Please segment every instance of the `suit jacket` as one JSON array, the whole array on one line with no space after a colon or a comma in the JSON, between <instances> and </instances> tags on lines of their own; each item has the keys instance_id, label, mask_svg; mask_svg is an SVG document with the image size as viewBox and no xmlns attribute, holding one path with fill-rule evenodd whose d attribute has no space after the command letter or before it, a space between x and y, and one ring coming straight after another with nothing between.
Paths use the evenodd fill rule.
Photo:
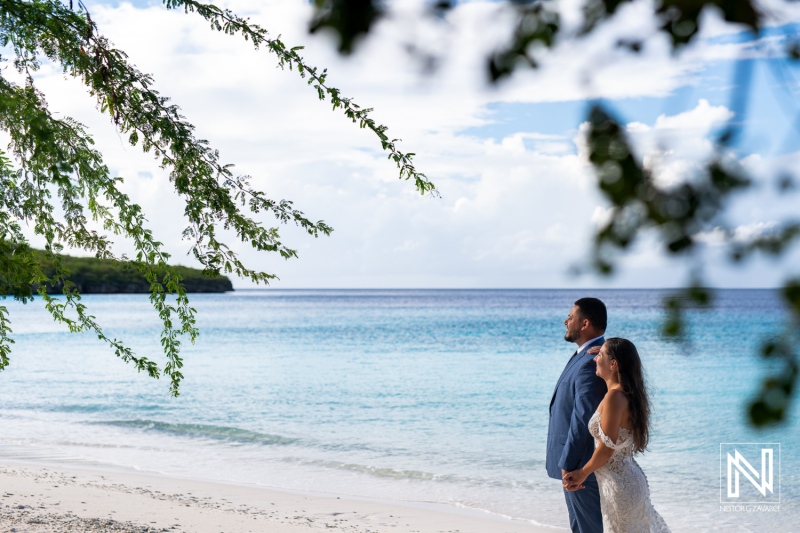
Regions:
<instances>
[{"instance_id":1,"label":"suit jacket","mask_svg":"<svg viewBox=\"0 0 800 533\"><path fill-rule=\"evenodd\" d=\"M547 441L546 462L547 474L552 478L561 479L561 470L572 471L587 463L594 451L594 441L588 430L588 423L607 391L605 381L596 375L596 365L593 360L594 356L587 353L591 347L603 345L604 339L600 338L593 342L577 353L568 361L555 388L550 405L550 415Z\"/></svg>"}]
</instances>

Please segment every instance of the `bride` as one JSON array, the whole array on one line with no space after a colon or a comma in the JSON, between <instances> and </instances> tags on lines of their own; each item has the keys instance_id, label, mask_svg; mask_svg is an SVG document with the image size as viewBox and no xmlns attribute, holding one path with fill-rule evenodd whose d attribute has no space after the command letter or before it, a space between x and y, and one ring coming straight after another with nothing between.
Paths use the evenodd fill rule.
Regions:
<instances>
[{"instance_id":1,"label":"bride","mask_svg":"<svg viewBox=\"0 0 800 533\"><path fill-rule=\"evenodd\" d=\"M648 444L650 409L643 377L641 361L633 343L623 338L608 338L596 354L597 375L606 381L608 391L590 420L588 427L595 440L596 448L591 458L586 465L564 476L564 488L571 491L583 488L582 484L591 473L595 474L599 487L604 533L670 533L667 525L651 504L646 476L633 458L634 453L643 452Z\"/></svg>"}]
</instances>

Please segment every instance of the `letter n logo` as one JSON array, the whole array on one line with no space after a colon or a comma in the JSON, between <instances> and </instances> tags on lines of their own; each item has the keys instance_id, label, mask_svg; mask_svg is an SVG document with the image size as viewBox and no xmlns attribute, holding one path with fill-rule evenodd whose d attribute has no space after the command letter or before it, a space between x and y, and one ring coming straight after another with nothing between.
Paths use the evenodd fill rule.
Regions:
<instances>
[{"instance_id":1,"label":"letter n logo","mask_svg":"<svg viewBox=\"0 0 800 533\"><path fill-rule=\"evenodd\" d=\"M727 496L730 498L738 498L740 485L740 473L745 476L750 483L759 491L762 496L766 496L767 489L773 494L773 448L763 448L761 451L761 474L743 457L739 451L735 449L733 457L729 452L727 455Z\"/></svg>"},{"instance_id":2,"label":"letter n logo","mask_svg":"<svg viewBox=\"0 0 800 533\"><path fill-rule=\"evenodd\" d=\"M720 446L721 479L721 485L725 486L721 493L721 502L724 496L725 501L744 503L763 503L773 501L775 496L780 502L780 491L775 495L776 469L779 477L779 467L775 468L775 457L780 461L780 444L774 443L729 443Z\"/></svg>"}]
</instances>

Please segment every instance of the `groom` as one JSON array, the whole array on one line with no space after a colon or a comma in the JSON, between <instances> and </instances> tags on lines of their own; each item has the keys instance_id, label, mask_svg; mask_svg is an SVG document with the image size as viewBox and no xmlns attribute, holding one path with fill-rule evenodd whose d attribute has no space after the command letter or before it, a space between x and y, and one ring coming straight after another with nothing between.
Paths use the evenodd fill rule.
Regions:
<instances>
[{"instance_id":1,"label":"groom","mask_svg":"<svg viewBox=\"0 0 800 533\"><path fill-rule=\"evenodd\" d=\"M607 322L607 311L603 302L595 298L582 298L576 301L564 323L566 327L565 340L578 345L578 349L568 361L555 388L550 404L550 417L547 444L546 469L551 478L562 480L567 473L575 470L587 463L594 451L594 441L588 430L588 423L607 391L605 382L596 375L596 366L593 360L594 356L587 353L590 348L602 345ZM585 489L574 491L564 490L572 533L603 533L602 518L597 482L593 473L584 482Z\"/></svg>"}]
</instances>

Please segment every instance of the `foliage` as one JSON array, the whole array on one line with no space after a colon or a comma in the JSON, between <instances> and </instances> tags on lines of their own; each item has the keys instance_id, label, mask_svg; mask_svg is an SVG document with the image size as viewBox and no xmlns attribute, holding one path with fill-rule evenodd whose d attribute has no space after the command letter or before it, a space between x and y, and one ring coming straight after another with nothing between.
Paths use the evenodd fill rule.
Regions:
<instances>
[{"instance_id":1,"label":"foliage","mask_svg":"<svg viewBox=\"0 0 800 533\"><path fill-rule=\"evenodd\" d=\"M255 216L269 213L281 224L294 223L312 236L329 235L333 229L322 221L311 221L288 200L274 201L249 185L247 176L237 176L206 141L195 137L193 126L182 116L179 109L154 89L154 79L129 63L124 52L115 48L99 31L83 3L65 5L56 0L0 0L0 44L13 52L13 66L26 80L20 85L0 76L0 127L11 139L7 152L0 152L0 292L26 303L34 296L33 285L54 318L66 324L71 331L92 331L111 346L117 356L153 377L168 376L171 392L177 396L182 375L181 338L196 339L195 310L189 305L183 273L169 264L170 257L148 228L143 210L119 189L122 178L112 176L84 126L70 118L55 118L34 82L33 74L45 60L62 67L64 73L80 80L129 142L154 156L167 171L176 192L185 202L184 215L188 223L182 234L191 244L191 252L211 277L226 272L258 282L268 282L274 275L248 268L228 245L217 237L219 228L233 231L238 239L260 251L276 252L288 259L298 254L282 242L277 227L265 227ZM161 342L167 357L163 369L146 357L137 356L119 340L108 338L83 303L61 252L65 246L82 249L142 274L149 284L151 302L162 320ZM436 194L433 184L413 167L413 153L405 153L370 116L370 110L361 107L327 83L327 72L308 65L298 53L303 47L289 47L262 28L226 10L191 0L164 0L167 9L183 8L204 18L214 30L241 37L272 54L280 67L296 71L319 97L362 128L370 129L399 169L401 179L411 179L420 193ZM95 222L106 232L131 240L137 251L133 258L115 256L108 236L91 229ZM11 342L7 308L0 306L0 370L7 365ZM44 269L20 228L24 222L46 241L44 252L49 269ZM48 295L46 286L61 287L62 297Z\"/></svg>"},{"instance_id":2,"label":"foliage","mask_svg":"<svg viewBox=\"0 0 800 533\"><path fill-rule=\"evenodd\" d=\"M150 285L145 277L128 265L111 259L100 259L93 257L76 257L62 254L61 259L64 268L69 271L70 279L81 294L102 293L150 293ZM182 279L182 283L187 293L200 292L220 292L233 291L233 285L227 276L208 276L201 270L173 264L172 268ZM56 271L52 262L43 251L37 251L39 265L46 277L52 277ZM63 290L63 286L52 286L48 284L44 287L48 294L60 294ZM163 276L165 272L159 272L158 276ZM38 287L33 287L34 291L38 291Z\"/></svg>"},{"instance_id":3,"label":"foliage","mask_svg":"<svg viewBox=\"0 0 800 533\"><path fill-rule=\"evenodd\" d=\"M316 14L310 25L310 32L314 33L325 28L330 28L337 32L340 38L338 49L342 54L351 54L358 39L368 33L373 23L383 14L383 10L379 4L370 0L313 0L317 9Z\"/></svg>"},{"instance_id":4,"label":"foliage","mask_svg":"<svg viewBox=\"0 0 800 533\"><path fill-rule=\"evenodd\" d=\"M660 186L655 178L636 157L620 123L605 105L598 102L591 106L587 115L590 160L596 171L599 189L612 207L610 220L596 232L593 247L593 270L606 275L612 274L621 256L646 232L655 233L667 255L681 258L694 267L692 277L685 288L665 301L667 313L664 334L680 338L684 331L684 309L688 306L710 307L715 292L705 287L702 267L705 259L696 235L713 228L724 229L728 256L733 263L741 263L757 253L773 256L783 256L800 238L800 223L789 219L774 231L745 240L733 238L733 231L725 226L722 215L731 198L751 190L753 181L737 163L730 149L739 136L750 79L749 61L740 61L735 76L732 98L737 114L714 140L715 153L699 175L687 176L685 181L674 187ZM487 75L492 82L501 82L521 67L537 68L541 56L563 43L579 44L590 34L600 31L629 0L582 0L583 22L575 29L566 29L561 23L557 1L512 0L498 5L498 10L516 10L517 23L506 44L486 57ZM800 276L785 281L781 294L789 315L789 328L763 341L761 355L778 363L776 372L767 376L748 410L749 421L760 426L785 420L797 386L800 364L797 349L800 339ZM663 0L650 4L659 31L667 36L676 55L697 38L703 13L716 10L724 21L748 29L755 40L762 35L769 13L754 0ZM351 23L345 16L357 3L341 0L318 1L318 18L328 12L338 12L337 17L327 17L327 26L338 34L341 43L352 43L355 38L363 38L377 17L386 12L380 0L367 0L366 12L375 13L368 26ZM643 41L619 38L618 45L634 53L642 51ZM790 38L786 50L788 58L800 59L800 47L796 38ZM795 186L791 177L777 176L781 192L787 193ZM430 15L437 16L453 5L449 1L431 5Z\"/></svg>"}]
</instances>

